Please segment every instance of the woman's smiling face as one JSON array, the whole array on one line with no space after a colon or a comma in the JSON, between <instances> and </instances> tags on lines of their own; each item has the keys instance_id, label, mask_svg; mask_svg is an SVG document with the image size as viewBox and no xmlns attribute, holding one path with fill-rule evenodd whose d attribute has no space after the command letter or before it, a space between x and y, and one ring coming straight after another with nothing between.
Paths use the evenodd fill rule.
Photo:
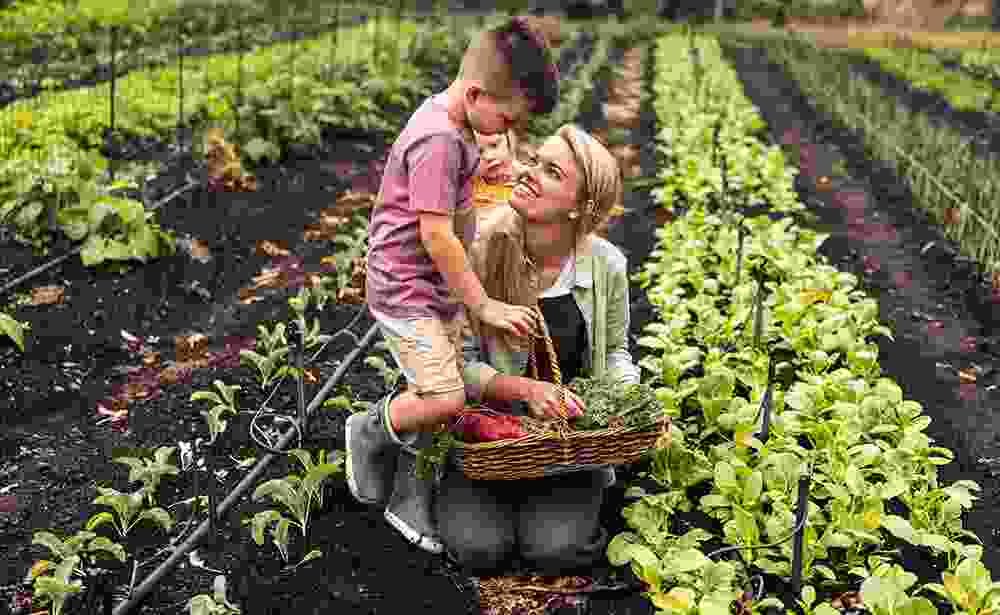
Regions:
<instances>
[{"instance_id":1,"label":"woman's smiling face","mask_svg":"<svg viewBox=\"0 0 1000 615\"><path fill-rule=\"evenodd\" d=\"M578 208L578 199L582 182L581 174L572 151L566 141L557 134L548 138L536 152L534 159L524 160L515 163L515 172L518 179L510 200L511 206L527 221L538 223L548 223L568 220L568 214Z\"/></svg>"}]
</instances>

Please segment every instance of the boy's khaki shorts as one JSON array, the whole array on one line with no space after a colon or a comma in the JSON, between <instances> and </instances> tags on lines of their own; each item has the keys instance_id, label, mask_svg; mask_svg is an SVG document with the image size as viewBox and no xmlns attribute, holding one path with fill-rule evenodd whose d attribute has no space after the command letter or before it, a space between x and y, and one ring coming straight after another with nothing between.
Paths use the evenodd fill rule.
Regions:
<instances>
[{"instance_id":1,"label":"boy's khaki shorts","mask_svg":"<svg viewBox=\"0 0 1000 615\"><path fill-rule=\"evenodd\" d=\"M460 314L449 322L434 318L404 319L389 318L382 314L373 313L389 350L411 389L420 397L448 394L465 389L461 371L464 364L461 350L464 315Z\"/></svg>"}]
</instances>

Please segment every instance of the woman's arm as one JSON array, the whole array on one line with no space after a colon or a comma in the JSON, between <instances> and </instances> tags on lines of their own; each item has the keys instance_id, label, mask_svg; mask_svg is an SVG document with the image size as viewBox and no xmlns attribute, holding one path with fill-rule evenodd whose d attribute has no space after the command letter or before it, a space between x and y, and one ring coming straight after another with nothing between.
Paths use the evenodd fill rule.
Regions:
<instances>
[{"instance_id":1,"label":"woman's arm","mask_svg":"<svg viewBox=\"0 0 1000 615\"><path fill-rule=\"evenodd\" d=\"M628 335L630 327L630 304L627 262L624 256L619 253L620 259L609 259L608 268L608 283L606 287L608 291L607 306L606 334L607 346L607 369L609 374L626 383L638 383L640 379L640 371L634 362L628 346Z\"/></svg>"}]
</instances>

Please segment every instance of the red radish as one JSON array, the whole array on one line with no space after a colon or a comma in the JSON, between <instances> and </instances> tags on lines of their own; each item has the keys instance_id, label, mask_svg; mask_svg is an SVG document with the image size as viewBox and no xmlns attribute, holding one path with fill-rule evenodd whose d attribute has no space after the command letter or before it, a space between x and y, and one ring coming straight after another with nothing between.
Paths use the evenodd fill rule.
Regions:
<instances>
[{"instance_id":1,"label":"red radish","mask_svg":"<svg viewBox=\"0 0 1000 615\"><path fill-rule=\"evenodd\" d=\"M519 438L528 435L522 425L519 417L506 414L489 414L481 412L465 412L453 422L452 431L462 440L469 443L482 442Z\"/></svg>"},{"instance_id":2,"label":"red radish","mask_svg":"<svg viewBox=\"0 0 1000 615\"><path fill-rule=\"evenodd\" d=\"M976 383L961 383L959 386L959 398L965 401L975 401L978 396L978 392Z\"/></svg>"},{"instance_id":3,"label":"red radish","mask_svg":"<svg viewBox=\"0 0 1000 615\"><path fill-rule=\"evenodd\" d=\"M896 272L893 277L896 285L900 288L905 288L909 287L912 282L912 275L906 271Z\"/></svg>"},{"instance_id":4,"label":"red radish","mask_svg":"<svg viewBox=\"0 0 1000 615\"><path fill-rule=\"evenodd\" d=\"M960 345L961 351L967 353L971 353L976 351L978 346L978 339L974 336L964 336L961 340Z\"/></svg>"},{"instance_id":5,"label":"red radish","mask_svg":"<svg viewBox=\"0 0 1000 615\"><path fill-rule=\"evenodd\" d=\"M4 496L0 496L0 512L5 513L13 513L17 511L17 498L13 495L6 495Z\"/></svg>"},{"instance_id":6,"label":"red radish","mask_svg":"<svg viewBox=\"0 0 1000 615\"><path fill-rule=\"evenodd\" d=\"M930 321L927 326L927 331L929 335L938 335L942 333L944 328L944 323L941 321Z\"/></svg>"}]
</instances>

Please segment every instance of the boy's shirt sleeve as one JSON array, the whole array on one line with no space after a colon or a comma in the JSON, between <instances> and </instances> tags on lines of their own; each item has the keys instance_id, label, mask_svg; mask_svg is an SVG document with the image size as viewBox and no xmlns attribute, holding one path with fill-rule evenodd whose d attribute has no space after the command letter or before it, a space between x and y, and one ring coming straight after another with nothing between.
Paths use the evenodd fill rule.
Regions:
<instances>
[{"instance_id":1,"label":"boy's shirt sleeve","mask_svg":"<svg viewBox=\"0 0 1000 615\"><path fill-rule=\"evenodd\" d=\"M455 213L458 203L461 159L463 155L461 145L452 138L444 135L434 135L415 143L406 154L409 195L409 206L412 211L434 213L448 215Z\"/></svg>"}]
</instances>

